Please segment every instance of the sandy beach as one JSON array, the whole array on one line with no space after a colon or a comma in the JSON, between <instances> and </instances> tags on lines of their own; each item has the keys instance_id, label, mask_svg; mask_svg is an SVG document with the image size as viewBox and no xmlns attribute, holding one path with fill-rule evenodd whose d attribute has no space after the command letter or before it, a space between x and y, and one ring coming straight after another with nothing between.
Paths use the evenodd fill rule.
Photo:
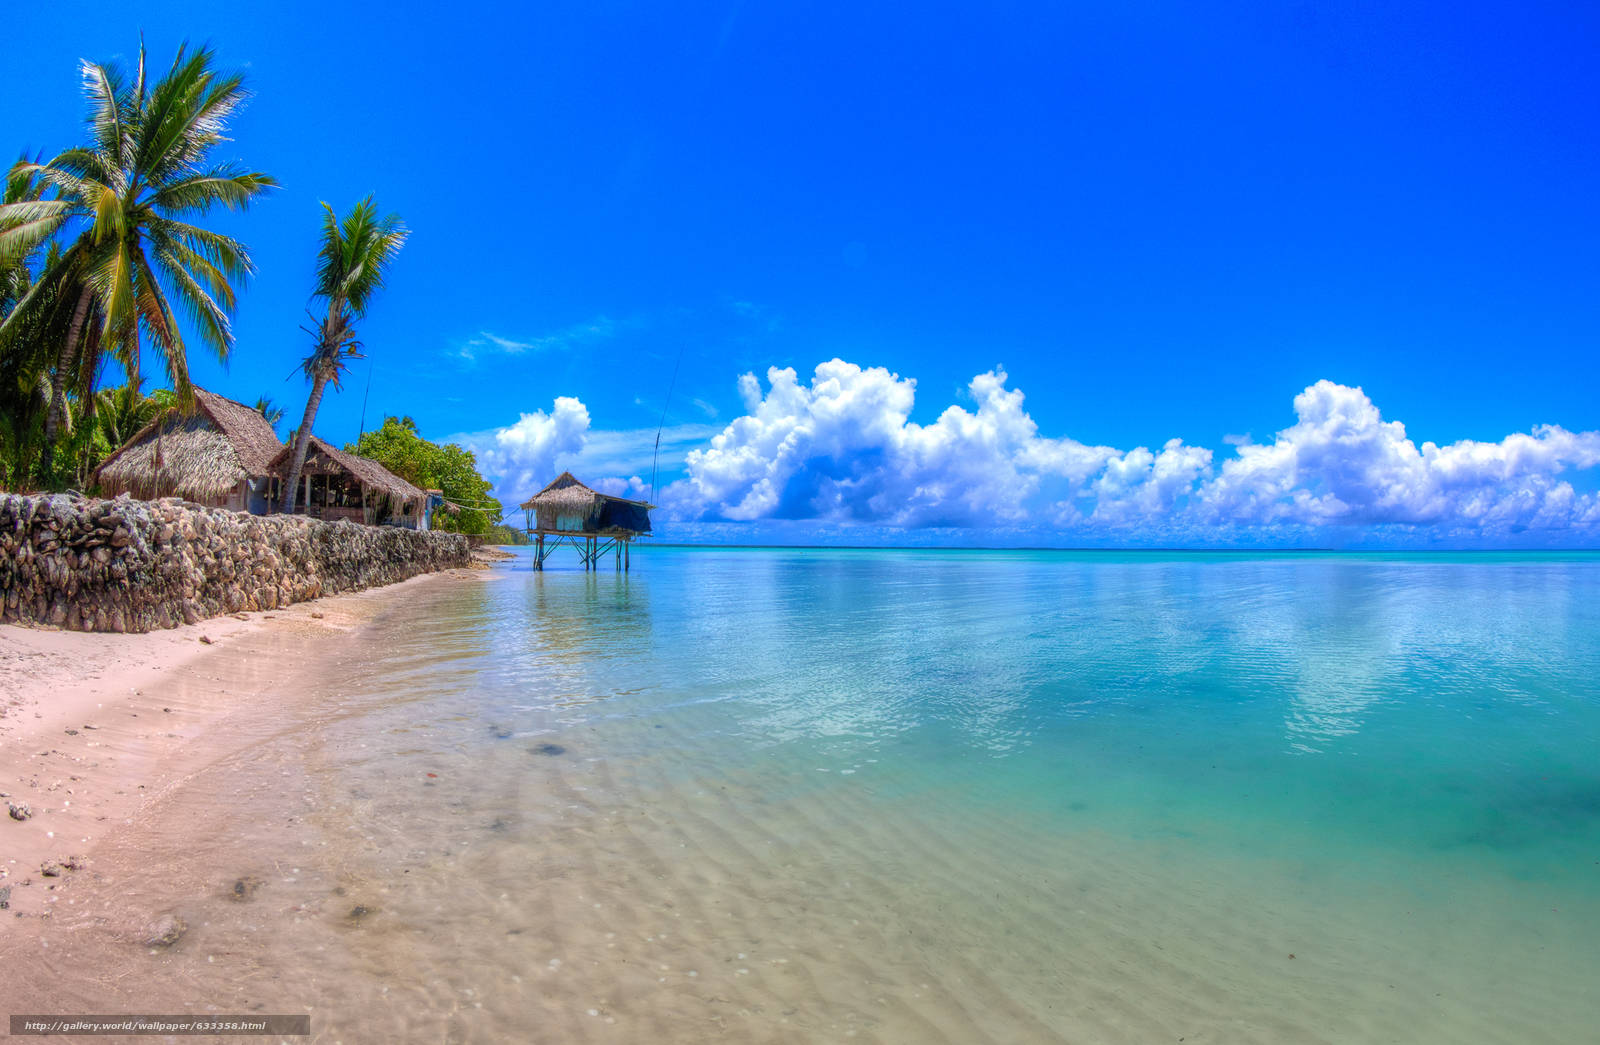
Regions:
<instances>
[{"instance_id":1,"label":"sandy beach","mask_svg":"<svg viewBox=\"0 0 1600 1045\"><path fill-rule=\"evenodd\" d=\"M90 885L114 891L145 854L130 842L163 817L164 806L202 773L234 757L275 722L294 727L297 697L315 694L295 681L346 651L352 635L386 609L428 587L481 583L491 575L481 569L447 571L368 591L318 600L271 612L243 613L143 635L98 634L0 626L0 899L5 900L6 931L0 938L0 997L9 1012L56 1011L64 998L59 981L37 975L32 956L64 943L60 916ZM166 912L127 909L94 919L129 941L160 937ZM260 811L239 807L233 813L246 820Z\"/></svg>"}]
</instances>

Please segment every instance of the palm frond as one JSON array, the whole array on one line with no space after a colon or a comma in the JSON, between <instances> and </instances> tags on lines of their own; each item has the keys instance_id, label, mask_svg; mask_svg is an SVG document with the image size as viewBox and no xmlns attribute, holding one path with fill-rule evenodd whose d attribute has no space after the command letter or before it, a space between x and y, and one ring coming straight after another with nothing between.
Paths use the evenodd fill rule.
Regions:
<instances>
[{"instance_id":1,"label":"palm frond","mask_svg":"<svg viewBox=\"0 0 1600 1045\"><path fill-rule=\"evenodd\" d=\"M356 204L341 221L324 201L323 239L319 251L314 296L328 300L332 307L346 302L357 317L362 316L373 295L383 288L388 270L410 233L397 214L379 217L374 199L370 196Z\"/></svg>"},{"instance_id":2,"label":"palm frond","mask_svg":"<svg viewBox=\"0 0 1600 1045\"><path fill-rule=\"evenodd\" d=\"M165 184L148 197L148 205L164 212L192 211L202 215L217 205L237 211L246 209L255 198L278 183L263 173L243 171L235 165L229 164L204 172L197 172Z\"/></svg>"},{"instance_id":3,"label":"palm frond","mask_svg":"<svg viewBox=\"0 0 1600 1045\"><path fill-rule=\"evenodd\" d=\"M162 217L151 217L148 222L153 241L162 244L171 241L180 243L204 257L227 275L230 280L241 281L254 274L254 266L246 246L231 237L189 224Z\"/></svg>"},{"instance_id":4,"label":"palm frond","mask_svg":"<svg viewBox=\"0 0 1600 1045\"><path fill-rule=\"evenodd\" d=\"M57 232L71 215L71 205L61 200L35 200L0 205L0 264L25 257Z\"/></svg>"},{"instance_id":5,"label":"palm frond","mask_svg":"<svg viewBox=\"0 0 1600 1045\"><path fill-rule=\"evenodd\" d=\"M231 325L225 310L195 278L176 255L160 252L157 256L163 272L171 283L176 297L197 329L206 345L212 349L219 361L227 362L233 343Z\"/></svg>"},{"instance_id":6,"label":"palm frond","mask_svg":"<svg viewBox=\"0 0 1600 1045\"><path fill-rule=\"evenodd\" d=\"M118 67L85 61L80 64L84 90L90 107L89 126L95 150L120 162L126 158L129 145L123 102L124 90L123 75Z\"/></svg>"}]
</instances>

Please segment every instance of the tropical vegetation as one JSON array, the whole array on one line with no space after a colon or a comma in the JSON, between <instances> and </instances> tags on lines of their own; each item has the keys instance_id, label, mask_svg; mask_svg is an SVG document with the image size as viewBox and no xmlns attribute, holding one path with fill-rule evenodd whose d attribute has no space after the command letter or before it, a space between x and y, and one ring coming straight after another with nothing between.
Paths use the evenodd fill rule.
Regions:
<instances>
[{"instance_id":1,"label":"tropical vegetation","mask_svg":"<svg viewBox=\"0 0 1600 1045\"><path fill-rule=\"evenodd\" d=\"M85 61L81 67L89 119L83 142L52 157L22 155L0 182L0 489L90 489L98 464L166 412L194 409L188 352L196 344L225 362L235 346L231 323L239 290L255 270L247 246L205 223L214 211L243 211L276 184L268 175L215 157L246 94L243 76L218 69L213 50L182 45L167 70L152 68L141 42L134 68ZM307 327L313 347L300 366L310 385L283 488L297 490L314 421L328 385L338 388L347 367L363 351L355 327L368 313L409 233L398 215L382 213L370 195L340 217L325 202ZM443 490L453 509L435 512L434 526L510 543L526 539L502 522L502 509L470 450L423 439L411 417L391 417L346 449L376 460L420 488ZM145 394L140 363L145 348L159 361L167 387ZM252 407L276 429L285 419L285 407L262 395ZM125 380L115 388L98 387L112 362Z\"/></svg>"},{"instance_id":2,"label":"tropical vegetation","mask_svg":"<svg viewBox=\"0 0 1600 1045\"><path fill-rule=\"evenodd\" d=\"M499 501L492 496L492 484L478 472L475 454L455 443L440 445L422 438L412 417L389 416L380 428L362 434L358 441L345 447L346 451L376 460L394 474L423 489L441 490L446 500L458 508L459 512L447 510L436 511L433 518L434 528L474 535L484 535L501 526L503 510Z\"/></svg>"},{"instance_id":3,"label":"tropical vegetation","mask_svg":"<svg viewBox=\"0 0 1600 1045\"><path fill-rule=\"evenodd\" d=\"M81 70L90 113L87 140L45 162L24 160L12 167L0 211L0 270L7 286L0 323L0 353L24 410L6 431L8 463L28 471L9 480L55 485L78 477L81 460L56 461L59 443L84 441L70 432L75 422L93 418L104 359L116 359L132 385L139 384L141 348L153 349L182 409L193 408L183 317L206 348L225 361L234 346L230 322L239 287L254 269L245 245L198 222L214 209L243 210L276 183L268 175L211 158L246 95L242 74L217 70L213 50L181 46L169 69L152 77L142 43L134 69L85 61Z\"/></svg>"}]
</instances>

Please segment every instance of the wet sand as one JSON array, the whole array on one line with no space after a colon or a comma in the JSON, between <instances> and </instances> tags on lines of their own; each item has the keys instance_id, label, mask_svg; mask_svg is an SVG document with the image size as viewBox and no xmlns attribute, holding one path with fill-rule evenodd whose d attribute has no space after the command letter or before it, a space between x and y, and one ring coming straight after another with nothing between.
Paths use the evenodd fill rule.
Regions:
<instances>
[{"instance_id":1,"label":"wet sand","mask_svg":"<svg viewBox=\"0 0 1600 1045\"><path fill-rule=\"evenodd\" d=\"M190 930L171 889L141 890L146 868L182 866L186 849L242 848L263 840L258 829L270 820L266 809L233 793L210 789L219 772L274 736L304 731L306 709L321 697L316 680L340 669L370 622L430 588L481 584L493 576L479 568L421 576L388 587L308 602L269 612L243 613L143 635L95 634L0 626L0 901L0 1007L9 1013L172 1012L220 1011L161 989L159 968L129 967L129 955L175 953ZM263 880L253 873L206 869L221 895L248 902ZM146 946L181 923L177 941ZM304 1011L286 999L284 1012Z\"/></svg>"}]
</instances>

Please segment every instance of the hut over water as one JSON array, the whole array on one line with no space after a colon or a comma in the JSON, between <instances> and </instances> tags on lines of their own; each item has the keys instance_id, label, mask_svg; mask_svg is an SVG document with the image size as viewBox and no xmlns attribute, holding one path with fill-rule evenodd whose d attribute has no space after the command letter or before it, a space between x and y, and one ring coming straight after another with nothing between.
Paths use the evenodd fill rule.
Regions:
<instances>
[{"instance_id":1,"label":"hut over water","mask_svg":"<svg viewBox=\"0 0 1600 1045\"><path fill-rule=\"evenodd\" d=\"M271 426L259 412L241 403L197 387L193 389L197 409L190 417L171 410L145 427L97 468L93 476L103 495L111 498L123 493L142 499L176 496L208 506L265 514L267 507L269 464L283 448Z\"/></svg>"},{"instance_id":2,"label":"hut over water","mask_svg":"<svg viewBox=\"0 0 1600 1045\"><path fill-rule=\"evenodd\" d=\"M586 568L593 568L602 554L612 550L620 567L626 569L631 564L630 545L635 538L651 533L649 513L655 506L644 502L600 493L582 483L568 471L563 473L523 504L527 532L536 537L536 566L541 569L549 553L564 543L579 549Z\"/></svg>"}]
</instances>

